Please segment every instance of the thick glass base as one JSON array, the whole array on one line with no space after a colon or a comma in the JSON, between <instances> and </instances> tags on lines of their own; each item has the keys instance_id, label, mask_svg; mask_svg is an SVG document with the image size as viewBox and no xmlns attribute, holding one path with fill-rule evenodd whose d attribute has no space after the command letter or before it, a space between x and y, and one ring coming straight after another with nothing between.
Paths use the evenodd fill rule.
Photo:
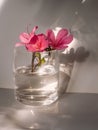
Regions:
<instances>
[{"instance_id":1,"label":"thick glass base","mask_svg":"<svg viewBox=\"0 0 98 130\"><path fill-rule=\"evenodd\" d=\"M42 94L42 92L40 96L40 93L36 92L33 91L32 93L24 92L16 91L16 99L20 102L26 105L35 106L40 106L49 105L55 102L58 98L58 93L56 92L49 95L50 94L46 95L48 94Z\"/></svg>"}]
</instances>

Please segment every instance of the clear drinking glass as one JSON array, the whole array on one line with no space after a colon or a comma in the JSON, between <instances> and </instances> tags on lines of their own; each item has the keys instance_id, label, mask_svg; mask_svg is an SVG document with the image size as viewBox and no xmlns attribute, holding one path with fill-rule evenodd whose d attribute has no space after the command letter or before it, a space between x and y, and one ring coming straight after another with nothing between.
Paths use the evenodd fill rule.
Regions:
<instances>
[{"instance_id":1,"label":"clear drinking glass","mask_svg":"<svg viewBox=\"0 0 98 130\"><path fill-rule=\"evenodd\" d=\"M13 70L14 74L15 92L16 99L21 102L28 105L47 105L52 103L58 99L59 80L59 52L56 50L39 52L33 53L34 52L29 52L23 47L15 47L14 56L14 65Z\"/></svg>"}]
</instances>

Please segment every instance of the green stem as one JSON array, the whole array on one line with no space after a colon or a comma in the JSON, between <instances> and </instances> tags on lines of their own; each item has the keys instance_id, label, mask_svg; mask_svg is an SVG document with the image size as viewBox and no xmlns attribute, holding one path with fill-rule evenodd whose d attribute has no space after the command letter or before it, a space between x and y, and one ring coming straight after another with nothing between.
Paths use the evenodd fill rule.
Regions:
<instances>
[{"instance_id":1,"label":"green stem","mask_svg":"<svg viewBox=\"0 0 98 130\"><path fill-rule=\"evenodd\" d=\"M35 52L33 52L32 55L32 61L31 65L32 69L31 67L31 72L33 72L35 68L34 62L35 56Z\"/></svg>"}]
</instances>

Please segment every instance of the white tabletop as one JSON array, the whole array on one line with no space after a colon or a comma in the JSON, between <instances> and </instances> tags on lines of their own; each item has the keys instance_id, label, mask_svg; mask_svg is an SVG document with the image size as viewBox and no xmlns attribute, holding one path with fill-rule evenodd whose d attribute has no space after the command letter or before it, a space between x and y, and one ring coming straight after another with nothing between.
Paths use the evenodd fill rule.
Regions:
<instances>
[{"instance_id":1,"label":"white tabletop","mask_svg":"<svg viewBox=\"0 0 98 130\"><path fill-rule=\"evenodd\" d=\"M14 96L14 91L10 89L0 89L0 130L24 130L31 129L35 128L41 130L85 130L97 130L98 128L98 103L97 98L98 100L98 94L82 93L69 93L65 94L55 103L49 106L45 107L31 107L23 105L15 101Z\"/></svg>"}]
</instances>

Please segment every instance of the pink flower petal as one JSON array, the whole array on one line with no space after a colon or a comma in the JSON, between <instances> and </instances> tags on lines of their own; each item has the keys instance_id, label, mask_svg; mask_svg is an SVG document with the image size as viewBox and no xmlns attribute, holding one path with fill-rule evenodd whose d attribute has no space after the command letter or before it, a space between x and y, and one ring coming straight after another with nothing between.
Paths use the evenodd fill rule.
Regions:
<instances>
[{"instance_id":1,"label":"pink flower petal","mask_svg":"<svg viewBox=\"0 0 98 130\"><path fill-rule=\"evenodd\" d=\"M31 52L35 52L34 47L33 49L32 45L28 45L28 44L25 46L28 51Z\"/></svg>"},{"instance_id":2,"label":"pink flower petal","mask_svg":"<svg viewBox=\"0 0 98 130\"><path fill-rule=\"evenodd\" d=\"M51 30L47 30L47 36L49 41L53 43L55 43L55 37L54 32L50 29Z\"/></svg>"},{"instance_id":3,"label":"pink flower petal","mask_svg":"<svg viewBox=\"0 0 98 130\"><path fill-rule=\"evenodd\" d=\"M26 33L24 33L20 34L20 37L19 37L21 41L21 42L26 43L28 43L30 35Z\"/></svg>"},{"instance_id":4,"label":"pink flower petal","mask_svg":"<svg viewBox=\"0 0 98 130\"><path fill-rule=\"evenodd\" d=\"M56 46L55 49L60 50L67 48L69 46L65 46L63 45L61 46Z\"/></svg>"},{"instance_id":5,"label":"pink flower petal","mask_svg":"<svg viewBox=\"0 0 98 130\"><path fill-rule=\"evenodd\" d=\"M35 32L38 28L38 26L35 26L32 31L32 33L36 33Z\"/></svg>"},{"instance_id":6,"label":"pink flower petal","mask_svg":"<svg viewBox=\"0 0 98 130\"><path fill-rule=\"evenodd\" d=\"M41 51L47 48L48 46L48 42L44 34L40 34L36 36L38 36L38 39L37 44L36 44L40 51L41 49Z\"/></svg>"},{"instance_id":7,"label":"pink flower petal","mask_svg":"<svg viewBox=\"0 0 98 130\"><path fill-rule=\"evenodd\" d=\"M63 38L67 36L68 34L68 30L66 29L61 29L58 33L56 37L56 43L60 42L62 39Z\"/></svg>"},{"instance_id":8,"label":"pink flower petal","mask_svg":"<svg viewBox=\"0 0 98 130\"><path fill-rule=\"evenodd\" d=\"M66 45L72 42L73 38L73 35L70 35L68 36L63 39L62 39L61 43L65 45Z\"/></svg>"},{"instance_id":9,"label":"pink flower petal","mask_svg":"<svg viewBox=\"0 0 98 130\"><path fill-rule=\"evenodd\" d=\"M26 49L31 52L33 52L40 51L38 52L45 50L48 46L48 40L47 42L46 38L44 34L43 34L36 35L37 39L35 41L32 37L32 42L31 42L28 44L26 44Z\"/></svg>"},{"instance_id":10,"label":"pink flower petal","mask_svg":"<svg viewBox=\"0 0 98 130\"><path fill-rule=\"evenodd\" d=\"M35 26L30 34L31 36L35 34L35 32L38 28L38 26Z\"/></svg>"},{"instance_id":11,"label":"pink flower petal","mask_svg":"<svg viewBox=\"0 0 98 130\"><path fill-rule=\"evenodd\" d=\"M31 37L29 43L27 44L35 44L36 43L38 39L37 35L35 35Z\"/></svg>"}]
</instances>

